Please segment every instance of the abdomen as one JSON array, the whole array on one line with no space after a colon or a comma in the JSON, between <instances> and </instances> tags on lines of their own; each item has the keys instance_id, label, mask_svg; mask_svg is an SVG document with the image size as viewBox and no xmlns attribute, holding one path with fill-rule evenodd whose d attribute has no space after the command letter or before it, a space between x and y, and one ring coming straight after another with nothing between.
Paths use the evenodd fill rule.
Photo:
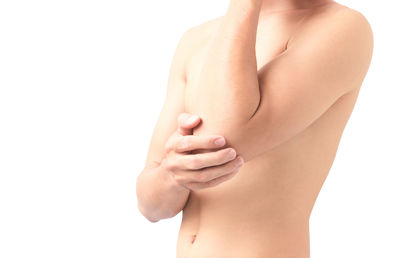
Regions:
<instances>
[{"instance_id":1,"label":"abdomen","mask_svg":"<svg viewBox=\"0 0 400 258\"><path fill-rule=\"evenodd\" d=\"M192 192L183 211L181 228L179 234L177 249L178 258L189 257L266 257L272 253L289 252L298 253L292 257L307 257L308 248L308 221L314 204L320 190L331 168L343 130L352 111L358 91L339 100L322 116L308 128L293 138L270 151L244 164L239 174L215 187ZM234 256L250 250L254 250L244 256Z\"/></svg>"}]
</instances>

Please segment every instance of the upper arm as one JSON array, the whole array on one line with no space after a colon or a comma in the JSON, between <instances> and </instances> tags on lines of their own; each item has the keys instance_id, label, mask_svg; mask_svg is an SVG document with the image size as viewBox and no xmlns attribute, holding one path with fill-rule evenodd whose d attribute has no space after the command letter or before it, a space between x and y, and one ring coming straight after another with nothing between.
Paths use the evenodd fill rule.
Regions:
<instances>
[{"instance_id":1,"label":"upper arm","mask_svg":"<svg viewBox=\"0 0 400 258\"><path fill-rule=\"evenodd\" d=\"M189 31L186 31L180 39L173 58L168 79L167 91L164 102L153 132L147 154L147 157L145 167L155 165L161 161L164 156L164 146L167 140L177 129L177 120L180 113L184 112L184 95L186 83L185 72L185 62L189 49L188 41L189 35Z\"/></svg>"},{"instance_id":2,"label":"upper arm","mask_svg":"<svg viewBox=\"0 0 400 258\"><path fill-rule=\"evenodd\" d=\"M334 19L323 20L318 24L307 26L284 53L265 65L259 72L260 96L260 102L257 111L244 126L242 130L229 132L231 139L226 136L246 161L270 149L291 138L306 128L332 106L339 98L362 84L370 63L373 42L371 29L365 18L361 14L351 9L339 12Z\"/></svg>"}]
</instances>

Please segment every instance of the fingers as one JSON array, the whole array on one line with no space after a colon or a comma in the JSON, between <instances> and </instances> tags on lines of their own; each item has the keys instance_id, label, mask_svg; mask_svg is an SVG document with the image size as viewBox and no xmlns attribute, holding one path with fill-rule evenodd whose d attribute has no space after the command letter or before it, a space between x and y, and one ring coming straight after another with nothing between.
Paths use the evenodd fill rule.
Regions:
<instances>
[{"instance_id":1,"label":"fingers","mask_svg":"<svg viewBox=\"0 0 400 258\"><path fill-rule=\"evenodd\" d=\"M238 172L240 168L243 164L243 157L237 156L236 158L224 164L219 166L209 167L196 171L190 170L174 171L174 175L176 182L182 185L198 183L207 184L214 180L232 173ZM219 182L221 181L216 181Z\"/></svg>"},{"instance_id":2,"label":"fingers","mask_svg":"<svg viewBox=\"0 0 400 258\"><path fill-rule=\"evenodd\" d=\"M207 150L216 149L222 147L227 143L223 136L215 135L193 135L193 128L199 125L201 120L199 116L186 113L181 113L178 118L178 128L172 137L171 136L165 145L166 154L172 151L176 153L169 158L164 159L162 163L165 168L174 175L176 181L187 188L195 190L215 186L231 178L237 173L244 162L242 157L236 157L236 151L232 148L228 148L207 152L194 154L176 155L178 153L183 153L202 149Z\"/></svg>"},{"instance_id":3,"label":"fingers","mask_svg":"<svg viewBox=\"0 0 400 258\"><path fill-rule=\"evenodd\" d=\"M219 148L224 146L226 142L223 136L215 135L187 135L185 136L179 136L172 139L167 143L165 147L167 152L172 150L176 152L181 153L195 150L200 149L214 149Z\"/></svg>"},{"instance_id":4,"label":"fingers","mask_svg":"<svg viewBox=\"0 0 400 258\"><path fill-rule=\"evenodd\" d=\"M182 135L191 135L192 133L193 128L197 126L201 120L199 116L198 115L194 115L187 113L181 113L178 117L178 132Z\"/></svg>"},{"instance_id":5,"label":"fingers","mask_svg":"<svg viewBox=\"0 0 400 258\"><path fill-rule=\"evenodd\" d=\"M182 155L177 155L174 159L170 160L168 166L169 170L173 171L178 170L196 170L201 169L207 167L221 165L229 161L234 159L236 156L236 151L232 148L227 148L212 152L208 152L196 154Z\"/></svg>"},{"instance_id":6,"label":"fingers","mask_svg":"<svg viewBox=\"0 0 400 258\"><path fill-rule=\"evenodd\" d=\"M195 182L189 183L186 185L186 188L192 190L200 190L206 188L214 187L232 178L238 173L239 169L236 169L236 170L230 173L223 176L219 177L207 182L203 183L199 183Z\"/></svg>"}]
</instances>

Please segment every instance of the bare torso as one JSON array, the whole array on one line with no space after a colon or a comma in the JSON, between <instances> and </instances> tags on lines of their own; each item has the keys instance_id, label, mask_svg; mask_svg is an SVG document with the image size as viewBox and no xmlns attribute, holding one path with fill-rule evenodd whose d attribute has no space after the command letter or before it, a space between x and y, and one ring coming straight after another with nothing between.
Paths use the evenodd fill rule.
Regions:
<instances>
[{"instance_id":1,"label":"bare torso","mask_svg":"<svg viewBox=\"0 0 400 258\"><path fill-rule=\"evenodd\" d=\"M340 98L333 106L308 128L289 140L269 151L245 163L237 176L215 187L191 192L183 212L177 247L177 258L208 257L229 258L294 257L298 258L309 257L309 219L314 203L333 162L342 133L351 114L359 92L358 88ZM298 22L310 11L302 10L288 13L273 14L260 20L256 45L258 66L259 68L284 51L289 38L293 36L298 26L309 26ZM188 60L186 68L187 82L185 96L185 112L196 114L195 80L199 73L205 48L209 39L218 23L217 19L199 26L198 35L193 41L192 54ZM336 8L344 8L336 5L320 11L329 15ZM318 22L318 16L311 22Z\"/></svg>"}]
</instances>

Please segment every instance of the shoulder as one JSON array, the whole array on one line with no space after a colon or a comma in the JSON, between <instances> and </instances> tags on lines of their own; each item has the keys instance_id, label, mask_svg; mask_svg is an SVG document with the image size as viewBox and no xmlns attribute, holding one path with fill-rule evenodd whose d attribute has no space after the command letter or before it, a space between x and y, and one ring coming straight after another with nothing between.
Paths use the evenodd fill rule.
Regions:
<instances>
[{"instance_id":1,"label":"shoulder","mask_svg":"<svg viewBox=\"0 0 400 258\"><path fill-rule=\"evenodd\" d=\"M220 18L215 18L215 19L207 21L192 27L183 32L179 39L178 43L176 47L172 63L172 69L174 73L181 73L182 79L184 76L186 64L188 60L197 49L203 44L205 40L207 40L209 36L211 31L215 28L217 23L219 22Z\"/></svg>"},{"instance_id":2,"label":"shoulder","mask_svg":"<svg viewBox=\"0 0 400 258\"><path fill-rule=\"evenodd\" d=\"M297 53L298 58L306 58L311 57L317 60L323 60L331 62L333 64L339 64L344 69L351 70L366 71L370 63L373 49L373 35L371 27L366 17L358 11L340 4L333 3L333 5L311 11L305 18L302 24L288 45L288 50Z\"/></svg>"},{"instance_id":3,"label":"shoulder","mask_svg":"<svg viewBox=\"0 0 400 258\"><path fill-rule=\"evenodd\" d=\"M183 32L179 40L177 47L175 51L175 56L174 60L179 64L181 71L185 74L186 67L189 60L199 49L205 45L211 37L218 27L218 25L222 17L218 17L211 20L206 21L202 23L189 28Z\"/></svg>"},{"instance_id":4,"label":"shoulder","mask_svg":"<svg viewBox=\"0 0 400 258\"><path fill-rule=\"evenodd\" d=\"M362 81L368 70L371 61L373 48L373 40L372 31L369 23L365 16L358 11L342 5L335 4L331 6L313 10L308 14L288 45L285 55L290 59L292 63L301 63L303 70L313 71L315 77L325 82L326 78L345 86L349 90L360 86ZM293 69L300 69L296 65Z\"/></svg>"},{"instance_id":5,"label":"shoulder","mask_svg":"<svg viewBox=\"0 0 400 258\"><path fill-rule=\"evenodd\" d=\"M350 34L357 39L358 39L361 44L367 47L372 50L374 41L373 36L373 32L370 24L367 18L360 12L350 8L346 7L343 11L341 15L342 19L341 20L341 26L344 27L348 26L348 29L343 32L348 35Z\"/></svg>"},{"instance_id":6,"label":"shoulder","mask_svg":"<svg viewBox=\"0 0 400 258\"><path fill-rule=\"evenodd\" d=\"M181 49L183 49L186 55L190 55L194 51L195 51L200 47L204 45L204 43L208 41L213 34L217 28L220 21L222 17L218 17L211 20L206 21L202 23L189 28L185 31L183 33L180 40L179 44Z\"/></svg>"},{"instance_id":7,"label":"shoulder","mask_svg":"<svg viewBox=\"0 0 400 258\"><path fill-rule=\"evenodd\" d=\"M326 21L332 25L326 27L334 31L340 29L344 32L342 34L347 36L350 34L355 37L362 38L367 43L373 43L373 34L371 26L367 19L362 13L358 11L343 5L339 5L338 9L334 12L326 17Z\"/></svg>"},{"instance_id":8,"label":"shoulder","mask_svg":"<svg viewBox=\"0 0 400 258\"><path fill-rule=\"evenodd\" d=\"M192 27L185 31L184 35L189 39L196 40L205 40L209 39L209 37L213 35L219 24L223 17L224 16L220 16L210 20L203 22Z\"/></svg>"},{"instance_id":9,"label":"shoulder","mask_svg":"<svg viewBox=\"0 0 400 258\"><path fill-rule=\"evenodd\" d=\"M310 11L306 16L298 32L294 35L293 40L312 40L326 37L332 39L340 43L340 40L349 42L356 40L352 43L358 43L372 48L373 42L373 33L369 22L365 16L361 12L337 3L334 3L330 5ZM360 47L355 44L351 44L355 47Z\"/></svg>"}]
</instances>

